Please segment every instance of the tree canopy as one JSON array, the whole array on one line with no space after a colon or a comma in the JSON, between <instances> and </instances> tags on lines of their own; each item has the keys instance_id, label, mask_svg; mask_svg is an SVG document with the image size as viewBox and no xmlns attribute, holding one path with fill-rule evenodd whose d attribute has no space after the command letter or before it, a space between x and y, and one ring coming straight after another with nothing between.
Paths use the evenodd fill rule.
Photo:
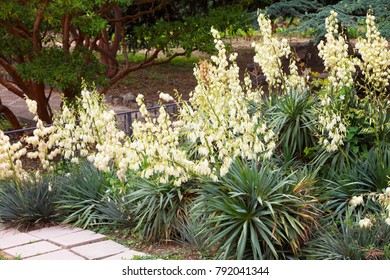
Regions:
<instances>
[{"instance_id":1,"label":"tree canopy","mask_svg":"<svg viewBox=\"0 0 390 280\"><path fill-rule=\"evenodd\" d=\"M210 51L213 41L210 34L211 25L223 31L228 28L232 32L245 22L244 15L238 6L222 11L216 8L239 1L194 1L160 0L58 0L23 1L3 0L0 14L0 65L8 75L0 75L0 83L15 94L22 98L26 96L38 103L38 115L44 122L51 122L52 116L48 101L50 97L47 93L47 88L61 90L66 98L71 99L79 94L82 79L88 84L95 83L103 93L129 73L143 68L171 61L174 57L188 55L195 50ZM148 49L146 59L136 65L128 60L128 52L134 52L141 49ZM122 64L118 59L120 52L126 59ZM156 59L164 52L164 58Z\"/></svg>"},{"instance_id":2,"label":"tree canopy","mask_svg":"<svg viewBox=\"0 0 390 280\"><path fill-rule=\"evenodd\" d=\"M272 4L266 9L268 14L271 18L284 17L296 17L300 18L300 25L294 28L290 29L290 31L305 32L311 29L317 37L317 40L325 34L325 18L328 17L331 10L335 10L338 14L338 18L341 24L347 28L357 28L365 18L368 11L371 11L377 19L377 24L382 36L388 39L390 38L390 2L387 0L350 0L336 1L314 0L305 1L303 0L291 0L287 1L283 1Z\"/></svg>"}]
</instances>

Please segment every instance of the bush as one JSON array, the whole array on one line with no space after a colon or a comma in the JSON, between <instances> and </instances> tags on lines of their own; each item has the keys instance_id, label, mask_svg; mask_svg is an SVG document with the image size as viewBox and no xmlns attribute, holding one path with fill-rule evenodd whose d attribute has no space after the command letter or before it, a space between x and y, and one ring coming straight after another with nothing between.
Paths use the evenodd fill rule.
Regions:
<instances>
[{"instance_id":1,"label":"bush","mask_svg":"<svg viewBox=\"0 0 390 280\"><path fill-rule=\"evenodd\" d=\"M228 173L217 181L206 180L201 187L201 195L196 203L197 210L210 215L205 225L208 232L210 246L217 246L217 258L228 259L273 259L286 258L298 252L302 243L308 240L312 230L316 225L318 212L314 204L315 200L309 194L310 181L304 179L298 182L293 174L288 175L281 169L274 169L265 162L259 163L255 161L243 162L237 159L233 163Z\"/></svg>"},{"instance_id":2,"label":"bush","mask_svg":"<svg viewBox=\"0 0 390 280\"><path fill-rule=\"evenodd\" d=\"M125 224L130 227L132 220L128 217L128 213L121 200L113 193L109 178L105 177L105 173L98 170L89 161L81 161L79 165L75 165L73 171L65 175L60 193L56 203L61 213L64 223L68 223L85 228L89 226L106 225L121 225Z\"/></svg>"},{"instance_id":3,"label":"bush","mask_svg":"<svg viewBox=\"0 0 390 280\"><path fill-rule=\"evenodd\" d=\"M180 186L176 186L171 182L164 183L159 183L152 179L138 178L134 183L135 190L128 195L128 202L133 208L133 216L137 218L138 223L136 229L142 232L144 239L151 241L163 241L182 240L186 237L183 236L182 227L188 224L190 215L189 212L192 204L197 194L197 190L190 181Z\"/></svg>"},{"instance_id":4,"label":"bush","mask_svg":"<svg viewBox=\"0 0 390 280\"><path fill-rule=\"evenodd\" d=\"M390 175L390 148L385 148L380 151L375 147L368 152L367 158L361 158L351 161L351 165L345 168L329 169L327 172L327 178L324 178L323 183L325 187L322 191L321 198L327 202L324 205L325 210L333 212L333 216L340 216L344 217L348 207L349 200L354 196L358 196L370 193L380 192L386 188L388 183L388 179ZM378 209L377 204L368 202L366 208L373 211L377 211Z\"/></svg>"},{"instance_id":5,"label":"bush","mask_svg":"<svg viewBox=\"0 0 390 280\"><path fill-rule=\"evenodd\" d=\"M0 181L0 219L19 228L27 229L33 227L37 227L58 221L58 212L55 206L55 200L58 194L60 178L52 176L36 176L30 175L23 179L4 181Z\"/></svg>"},{"instance_id":6,"label":"bush","mask_svg":"<svg viewBox=\"0 0 390 280\"><path fill-rule=\"evenodd\" d=\"M385 222L383 218L376 214L376 219L372 218L375 222L368 228L363 228L359 225L360 215L352 215L351 208L344 219L334 221L317 232L317 237L308 243L304 251L306 257L312 259L351 260L390 259L390 226Z\"/></svg>"},{"instance_id":7,"label":"bush","mask_svg":"<svg viewBox=\"0 0 390 280\"><path fill-rule=\"evenodd\" d=\"M276 132L279 136L279 147L284 151L284 155L288 155L287 160L289 160L293 158L300 159L304 158L305 149L315 147L317 143L315 136L315 126L313 121L314 115L313 106L314 108L316 100L313 95L306 91L302 93L292 90L288 94L280 96L273 96L274 102L267 110L266 115L270 121L270 126L275 128Z\"/></svg>"}]
</instances>

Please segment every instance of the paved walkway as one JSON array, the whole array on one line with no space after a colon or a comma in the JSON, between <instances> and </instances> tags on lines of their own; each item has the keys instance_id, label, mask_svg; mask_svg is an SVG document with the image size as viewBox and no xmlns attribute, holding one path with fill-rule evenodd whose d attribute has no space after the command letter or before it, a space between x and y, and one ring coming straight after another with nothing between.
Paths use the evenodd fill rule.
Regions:
<instances>
[{"instance_id":1,"label":"paved walkway","mask_svg":"<svg viewBox=\"0 0 390 280\"><path fill-rule=\"evenodd\" d=\"M144 256L144 253L132 250L111 240L108 240L106 236L88 230L84 230L80 228L71 228L64 226L54 226L32 231L25 233L12 228L6 228L5 224L0 224L0 249L7 254L16 258L20 258L26 260L117 260L132 259L135 255Z\"/></svg>"}]
</instances>

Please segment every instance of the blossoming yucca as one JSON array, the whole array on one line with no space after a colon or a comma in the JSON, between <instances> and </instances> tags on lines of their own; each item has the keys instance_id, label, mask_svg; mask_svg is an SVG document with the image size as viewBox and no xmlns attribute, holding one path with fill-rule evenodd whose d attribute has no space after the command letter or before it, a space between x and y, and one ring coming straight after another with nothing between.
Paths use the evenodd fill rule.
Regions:
<instances>
[{"instance_id":1,"label":"blossoming yucca","mask_svg":"<svg viewBox=\"0 0 390 280\"><path fill-rule=\"evenodd\" d=\"M326 20L326 28L327 32L325 36L326 42L322 41L318 44L319 56L323 59L324 63L325 69L329 74L328 78L330 82L330 86L334 89L334 93L340 93L340 91L344 86L351 87L353 83L352 75L355 71L355 61L351 59L348 53L348 44L343 34L339 34L339 26L336 12L332 10L329 17ZM344 98L341 95L340 98Z\"/></svg>"},{"instance_id":2,"label":"blossoming yucca","mask_svg":"<svg viewBox=\"0 0 390 280\"><path fill-rule=\"evenodd\" d=\"M386 224L390 225L390 187L388 187L382 192L384 193L368 193L363 195L357 196L353 196L351 200L350 198L349 204L350 206L355 207L361 205L365 206L364 201L364 197L366 197L367 202L371 201L374 202L378 202L381 208L381 218L383 218ZM360 220L359 225L362 228L370 228L372 224L375 220L374 218L370 219L369 217L365 217L365 218Z\"/></svg>"},{"instance_id":3,"label":"blossoming yucca","mask_svg":"<svg viewBox=\"0 0 390 280\"><path fill-rule=\"evenodd\" d=\"M127 169L140 170L142 177L147 178L155 175L161 183L165 183L172 179L175 185L179 186L189 180L191 174L206 176L216 179L227 172L234 157L239 156L250 159L257 158L262 154L266 157L270 157L275 146L273 130L268 129L259 111L250 116L247 107L247 99L259 100L260 94L252 90L249 78L246 78L246 87L242 86L239 79L238 68L235 62L236 55L232 55L228 61L226 54L226 50L218 32L213 29L212 31L219 55L211 57L213 63L203 61L194 70L198 85L192 93L189 103L183 102L178 103L179 109L176 122L172 120L163 107L160 107L158 118L152 118L147 111L141 94L137 99L144 120L133 122L133 136L122 156L118 162L119 172L122 176ZM188 153L181 141L187 141L198 155L196 158L189 158ZM171 101L172 97L162 92L159 97L166 101Z\"/></svg>"},{"instance_id":4,"label":"blossoming yucca","mask_svg":"<svg viewBox=\"0 0 390 280\"><path fill-rule=\"evenodd\" d=\"M218 55L210 57L213 63L203 61L194 71L198 84L191 96L189 104L185 104L180 110L179 118L184 124L181 131L191 143L199 143L195 148L200 158L197 173L207 173L211 168L211 177L218 175L222 176L226 174L234 158L238 156L249 159L254 159L260 157L269 158L275 148L274 133L269 127L259 110L251 116L248 111L248 100L254 100L260 102L260 93L252 89L249 78L246 78L245 85L241 85L239 77L239 69L235 61L238 54L232 54L228 59L224 45L217 30L212 29ZM201 166L205 166L205 170L199 170ZM216 167L220 167L218 172Z\"/></svg>"},{"instance_id":5,"label":"blossoming yucca","mask_svg":"<svg viewBox=\"0 0 390 280\"><path fill-rule=\"evenodd\" d=\"M77 162L79 157L86 157L101 170L108 171L113 163L116 167L118 176L124 178L127 170L140 171L140 175L146 178L157 176L161 183L173 179L177 186L188 180L191 173L208 176L215 179L226 174L234 157L251 158L269 158L275 149L276 136L259 110L249 113L248 108L248 99L262 104L262 91L252 88L250 77L246 77L243 85L238 77L239 70L235 61L237 54L233 54L228 58L226 50L217 30L211 29L218 54L211 57L211 62L202 61L194 70L198 84L192 93L190 101L179 106L179 113L174 122L162 106L157 117L153 118L148 114L141 95L137 100L144 120L133 122L134 135L131 139L118 129L114 112L106 110L97 91L90 92L84 88L79 99L74 106L65 105L60 116L56 118L52 127L48 128L37 118L37 127L32 136L22 140L36 150L27 154L31 158L39 158L44 168L50 168L50 161L60 154L65 158ZM324 93L318 116L318 126L322 132L320 143L329 151L337 150L343 143L347 130L345 117L340 110L344 107L342 86L352 86L351 78L353 65L346 52L346 41L338 31L337 14L333 11L327 21L327 43L321 43L319 48L333 85ZM291 51L286 40L279 41L272 37L270 21L260 14L258 20L261 28L262 40L253 44L256 52L254 60L260 64L270 86L285 93L292 88L299 91L307 88L303 77L298 76L297 67L292 59L289 76L283 72L280 57L290 57ZM16 165L20 170L21 162L17 160L26 153L21 144L9 145L5 136L0 139L5 143L2 147L0 160L3 165L7 160L7 175ZM377 33L372 17L368 17L368 30L367 41L360 41L360 48L365 52L369 43L381 46L382 41ZM377 76L378 70L371 69L368 65L376 65L377 68L386 64L375 63L373 55L364 54L362 58L372 81L378 80L380 85L385 85L384 76ZM198 156L191 158L181 142L188 142ZM160 98L169 102L173 100L170 95L161 92ZM32 111L36 111L36 104L32 101L26 100Z\"/></svg>"},{"instance_id":6,"label":"blossoming yucca","mask_svg":"<svg viewBox=\"0 0 390 280\"><path fill-rule=\"evenodd\" d=\"M351 58L348 53L348 45L343 35L338 33L339 27L336 12L332 11L330 15L326 20L327 33L325 37L327 42L321 41L318 46L319 54L323 59L325 67L329 74L328 78L330 83L321 97L322 106L319 111L319 116L317 124L322 134L320 138L320 143L329 151L335 151L342 145L347 134L347 128L349 121L348 114L344 114L350 105L348 103L357 88L362 87L365 91L366 99L357 98L357 103L353 106L362 107L367 104L368 111L366 116L367 122L375 126L378 122L378 118L381 114L380 110L387 110L383 103L386 101L380 98L383 94L385 88L388 84L390 75L389 61L390 53L387 47L387 41L381 36L375 25L374 18L369 12L366 20L367 26L366 39L359 38L356 45L356 49L361 55L361 59ZM355 85L352 76L358 65L365 77L363 85ZM376 93L380 93L379 98Z\"/></svg>"},{"instance_id":7,"label":"blossoming yucca","mask_svg":"<svg viewBox=\"0 0 390 280\"><path fill-rule=\"evenodd\" d=\"M344 36L339 33L339 26L337 18L337 12L331 11L330 15L326 20L326 28L327 32L325 36L326 42L322 41L318 44L319 55L324 61L325 70L328 71L328 77L329 83L324 93L321 97L321 106L319 110L319 116L317 124L322 134L320 138L320 142L328 152L336 151L339 146L343 145L347 130L344 117L340 110L343 109L346 91L342 90L345 87L352 87L353 83L352 75L355 71L355 61L351 59L348 53L348 45Z\"/></svg>"},{"instance_id":8,"label":"blossoming yucca","mask_svg":"<svg viewBox=\"0 0 390 280\"><path fill-rule=\"evenodd\" d=\"M144 102L143 95L138 95L137 100L141 113L145 121L140 120L133 122L133 136L128 147L128 151L121 160L120 165L124 173L126 165L130 169L136 170L141 169L141 176L147 179L153 176L157 177L160 183L166 183L173 178L174 185L179 186L184 182L188 181L191 169L194 163L187 159L185 151L180 147L179 134L180 132L177 126L173 125L168 114L163 106L160 107L158 118L152 118L146 108ZM171 100L170 96L161 92L160 97L165 100Z\"/></svg>"},{"instance_id":9,"label":"blossoming yucca","mask_svg":"<svg viewBox=\"0 0 390 280\"><path fill-rule=\"evenodd\" d=\"M99 146L105 141L111 142L113 138L124 138L124 133L118 130L116 125L115 114L114 110L107 110L103 102L99 93L95 90L91 92L84 87L81 93L81 97L76 100L74 106L69 106L65 105L62 110L62 113L55 123L58 128L56 134L52 136L55 140L56 144L61 148L64 159L70 159L74 162L77 162L79 157L83 157L95 162L96 166L101 167L100 169L104 169L100 161L104 161L104 159L95 155L96 151L99 150Z\"/></svg>"},{"instance_id":10,"label":"blossoming yucca","mask_svg":"<svg viewBox=\"0 0 390 280\"><path fill-rule=\"evenodd\" d=\"M256 53L253 60L260 65L265 77L271 91L280 89L282 93L286 93L292 89L302 91L307 88L305 80L303 77L298 75L298 69L294 59L290 59L289 69L291 74L287 75L283 72L281 57L289 58L291 54L291 49L286 38L279 41L274 37L272 35L272 30L271 21L265 18L265 14L259 14L258 19L262 40L252 43Z\"/></svg>"},{"instance_id":11,"label":"blossoming yucca","mask_svg":"<svg viewBox=\"0 0 390 280\"><path fill-rule=\"evenodd\" d=\"M28 152L23 146L21 142L11 143L8 136L4 135L3 131L0 130L0 180L12 177L16 178L20 176L19 175L24 173L22 162L20 159L23 156Z\"/></svg>"},{"instance_id":12,"label":"blossoming yucca","mask_svg":"<svg viewBox=\"0 0 390 280\"><path fill-rule=\"evenodd\" d=\"M384 92L385 87L389 85L390 73L390 51L388 47L388 42L385 38L381 37L379 32L375 24L375 18L372 14L368 13L366 19L366 23L367 29L366 34L366 38L357 38L356 48L361 55L362 59L357 63L365 77L364 86L369 89L369 92L375 93L375 91L380 92Z\"/></svg>"}]
</instances>

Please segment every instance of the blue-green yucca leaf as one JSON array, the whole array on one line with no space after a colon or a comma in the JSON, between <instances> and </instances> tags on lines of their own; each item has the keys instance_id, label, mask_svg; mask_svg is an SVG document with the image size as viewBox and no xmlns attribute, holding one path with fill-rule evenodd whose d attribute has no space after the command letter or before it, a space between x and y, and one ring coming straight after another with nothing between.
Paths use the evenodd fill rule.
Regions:
<instances>
[{"instance_id":1,"label":"blue-green yucca leaf","mask_svg":"<svg viewBox=\"0 0 390 280\"><path fill-rule=\"evenodd\" d=\"M41 224L51 223L58 221L58 212L55 206L55 199L58 194L60 179L54 176L46 176L38 177L30 174L28 177L22 179L1 181L0 184L0 219L6 222L13 224L18 227L27 228Z\"/></svg>"},{"instance_id":2,"label":"blue-green yucca leaf","mask_svg":"<svg viewBox=\"0 0 390 280\"><path fill-rule=\"evenodd\" d=\"M62 215L64 223L68 223L85 228L89 226L105 225L108 224L125 225L129 226L132 222L128 218L127 210L123 208L121 200L116 198L111 191L110 177L100 171L91 163L87 161L81 161L80 164L71 170L69 176L65 177L58 197L56 200L56 204Z\"/></svg>"},{"instance_id":3,"label":"blue-green yucca leaf","mask_svg":"<svg viewBox=\"0 0 390 280\"><path fill-rule=\"evenodd\" d=\"M137 224L134 230L140 230L146 240L158 241L181 240L185 238L180 229L182 226L186 226L189 220L190 216L189 212L193 201L197 195L197 189L189 182L178 187L171 182L162 184L157 181L159 180L138 178L134 182L135 190L126 197L128 204L133 206L132 214L137 220Z\"/></svg>"},{"instance_id":4,"label":"blue-green yucca leaf","mask_svg":"<svg viewBox=\"0 0 390 280\"><path fill-rule=\"evenodd\" d=\"M304 187L298 185L305 180L297 181L293 173L285 173L284 169L273 168L265 162L259 163L255 161L243 161L236 159L233 163L228 173L217 181L206 180L200 185L201 196L197 199L195 208L210 217L206 223L208 227L209 235L208 243L218 248L218 256L223 258L248 259L280 258L287 247L296 252L301 244L302 240L306 240L311 227L316 220L317 211L310 211L316 207L309 205L309 198Z\"/></svg>"}]
</instances>

